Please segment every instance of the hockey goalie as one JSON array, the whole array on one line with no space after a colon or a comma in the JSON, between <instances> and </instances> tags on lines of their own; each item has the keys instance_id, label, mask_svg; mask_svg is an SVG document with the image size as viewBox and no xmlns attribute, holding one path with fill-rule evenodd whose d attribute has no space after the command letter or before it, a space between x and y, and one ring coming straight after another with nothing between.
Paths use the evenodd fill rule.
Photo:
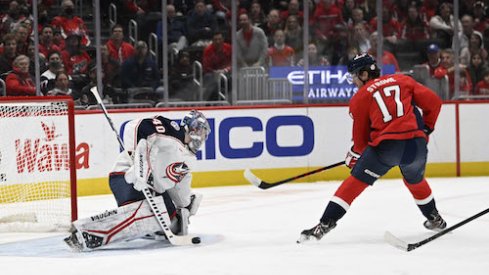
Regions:
<instances>
[{"instance_id":1,"label":"hockey goalie","mask_svg":"<svg viewBox=\"0 0 489 275\"><path fill-rule=\"evenodd\" d=\"M77 251L87 251L103 247L110 244L144 237L161 240L167 237L141 190L148 188L152 190L157 207L161 210L169 222L171 233L182 236L188 234L189 217L195 215L202 199L202 195L193 193L191 189L191 168L195 160L195 155L210 133L210 128L206 118L200 111L192 110L182 120L180 124L162 116L131 121L123 126L123 136L125 149L119 156L109 177L109 185L119 207L72 223L71 235L64 240L71 248Z\"/></svg>"}]
</instances>

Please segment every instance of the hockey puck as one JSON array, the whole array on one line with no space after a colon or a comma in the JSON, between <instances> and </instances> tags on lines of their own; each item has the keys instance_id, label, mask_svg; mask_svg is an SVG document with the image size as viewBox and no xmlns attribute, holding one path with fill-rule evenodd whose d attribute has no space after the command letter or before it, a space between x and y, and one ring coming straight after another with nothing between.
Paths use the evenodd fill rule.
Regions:
<instances>
[{"instance_id":1,"label":"hockey puck","mask_svg":"<svg viewBox=\"0 0 489 275\"><path fill-rule=\"evenodd\" d=\"M193 237L195 238L191 238L193 239L191 240L193 244L197 244L201 243L201 241L200 237Z\"/></svg>"}]
</instances>

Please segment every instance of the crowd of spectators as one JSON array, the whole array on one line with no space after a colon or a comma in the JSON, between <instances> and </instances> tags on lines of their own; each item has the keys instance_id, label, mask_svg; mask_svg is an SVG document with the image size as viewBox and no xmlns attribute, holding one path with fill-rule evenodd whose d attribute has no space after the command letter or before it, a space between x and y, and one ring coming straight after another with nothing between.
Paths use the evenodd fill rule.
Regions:
<instances>
[{"instance_id":1,"label":"crowd of spectators","mask_svg":"<svg viewBox=\"0 0 489 275\"><path fill-rule=\"evenodd\" d=\"M218 75L223 74L231 78L231 0L168 0L166 31L161 21L161 0L120 0L115 1L101 1L102 19L107 22L108 4L114 3L118 6L119 23L111 27L110 36L105 39L101 48L104 92L114 103L127 101L127 91L143 87L156 94L161 91L162 61L168 62L169 58L159 56L158 60L148 52L148 33L156 33L160 53L163 33L167 32L169 52L176 57L168 72L170 97L183 100L194 100L196 92L192 62L196 60L203 64L205 100L216 100ZM94 77L93 30L87 29L87 23L75 13L75 3L71 0L53 1L39 1L39 29L34 31L31 1L26 0L0 1L4 12L0 13L0 76L6 82L6 95L35 95L33 59L34 32L38 30L41 76L41 93L45 95L68 94L73 96L79 105L94 104L93 99L85 93L95 84ZM413 61L429 65L431 77L441 79L448 76L451 96L454 90L454 56L460 56L460 91L469 94L489 94L489 74L487 45L489 29L488 1L460 0L460 17L454 19L452 1L434 0L382 0L382 41L384 48L381 63L393 65L397 72L411 69L401 55L406 49L418 55ZM238 0L236 45L238 69L253 66L304 66L303 36L304 22L303 0ZM356 54L364 51L376 56L378 39L376 5L376 0L308 0L309 11L307 52L310 66L343 65ZM129 44L126 33L128 19L137 20L140 32L139 40ZM459 39L459 52L455 52L455 37ZM455 33L455 24L460 32Z\"/></svg>"}]
</instances>

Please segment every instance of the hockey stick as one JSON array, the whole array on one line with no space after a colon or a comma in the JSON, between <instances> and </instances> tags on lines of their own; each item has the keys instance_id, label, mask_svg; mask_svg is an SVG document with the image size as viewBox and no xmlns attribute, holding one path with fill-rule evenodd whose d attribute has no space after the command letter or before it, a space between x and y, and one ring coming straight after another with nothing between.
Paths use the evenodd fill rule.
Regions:
<instances>
[{"instance_id":1,"label":"hockey stick","mask_svg":"<svg viewBox=\"0 0 489 275\"><path fill-rule=\"evenodd\" d=\"M144 188L142 192L151 209L154 214L156 219L167 238L172 245L180 246L183 245L197 244L201 242L200 237L194 237L190 235L186 235L182 236L176 235L171 231L170 226L171 222L165 204L159 205L155 202L154 198L149 188ZM96 86L93 86L90 90L96 99L104 114L111 128L114 132L116 136L120 146L122 150L126 152L124 144L122 140L114 126L113 122L109 116L104 104L101 99Z\"/></svg>"},{"instance_id":2,"label":"hockey stick","mask_svg":"<svg viewBox=\"0 0 489 275\"><path fill-rule=\"evenodd\" d=\"M276 182L266 182L262 180L255 175L247 168L244 172L244 177L252 184L256 186L261 189L267 189L278 186L282 184L290 182L294 180L308 176L322 171L328 170L341 165L345 164L345 160L337 163L310 171L293 177L289 178Z\"/></svg>"},{"instance_id":3,"label":"hockey stick","mask_svg":"<svg viewBox=\"0 0 489 275\"><path fill-rule=\"evenodd\" d=\"M489 208L485 210L466 219L452 226L445 229L430 237L418 242L414 243L407 243L401 240L388 231L385 231L384 238L387 242L395 247L408 252L413 250L426 244L448 233L477 218L488 213L489 213Z\"/></svg>"}]
</instances>

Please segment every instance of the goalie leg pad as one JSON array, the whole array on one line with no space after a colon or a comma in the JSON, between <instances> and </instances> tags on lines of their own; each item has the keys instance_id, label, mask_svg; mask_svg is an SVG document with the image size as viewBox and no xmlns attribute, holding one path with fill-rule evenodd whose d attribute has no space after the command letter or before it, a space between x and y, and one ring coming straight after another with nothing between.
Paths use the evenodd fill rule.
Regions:
<instances>
[{"instance_id":1,"label":"goalie leg pad","mask_svg":"<svg viewBox=\"0 0 489 275\"><path fill-rule=\"evenodd\" d=\"M144 200L136 202L80 220L73 222L73 229L72 235L65 240L73 249L82 251L96 249L111 244L122 241L135 239L154 232L161 230L160 226L151 210L147 202ZM163 205L163 198L160 196L154 198L159 205ZM71 246L69 241L78 242Z\"/></svg>"}]
</instances>

